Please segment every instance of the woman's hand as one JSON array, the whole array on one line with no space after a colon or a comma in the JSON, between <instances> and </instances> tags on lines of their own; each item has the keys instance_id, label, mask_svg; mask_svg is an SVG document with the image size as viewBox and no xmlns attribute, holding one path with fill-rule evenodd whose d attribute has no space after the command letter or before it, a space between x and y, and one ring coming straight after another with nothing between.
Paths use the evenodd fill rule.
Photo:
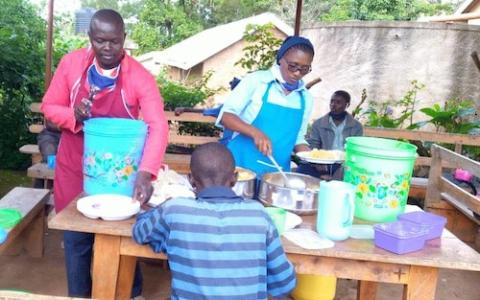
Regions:
<instances>
[{"instance_id":1,"label":"woman's hand","mask_svg":"<svg viewBox=\"0 0 480 300\"><path fill-rule=\"evenodd\" d=\"M272 145L271 141L267 135L266 135L260 130L254 127L252 127L252 132L251 137L252 137L257 148L260 152L267 156L272 155Z\"/></svg>"},{"instance_id":2,"label":"woman's hand","mask_svg":"<svg viewBox=\"0 0 480 300\"><path fill-rule=\"evenodd\" d=\"M74 113L76 121L80 123L90 118L91 116L91 111L92 103L89 99L83 98L79 103L74 106Z\"/></svg>"},{"instance_id":3,"label":"woman's hand","mask_svg":"<svg viewBox=\"0 0 480 300\"><path fill-rule=\"evenodd\" d=\"M148 202L153 192L153 187L151 181L152 177L151 174L145 171L139 171L136 178L135 182L134 187L133 199L139 201L141 205L142 205Z\"/></svg>"}]
</instances>

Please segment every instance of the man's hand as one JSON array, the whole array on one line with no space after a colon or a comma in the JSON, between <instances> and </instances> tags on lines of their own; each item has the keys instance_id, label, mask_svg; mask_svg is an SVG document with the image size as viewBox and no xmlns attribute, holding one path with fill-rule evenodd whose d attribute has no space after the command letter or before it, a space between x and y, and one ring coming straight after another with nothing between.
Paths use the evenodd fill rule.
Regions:
<instances>
[{"instance_id":1,"label":"man's hand","mask_svg":"<svg viewBox=\"0 0 480 300\"><path fill-rule=\"evenodd\" d=\"M251 135L258 150L267 156L272 155L272 145L271 141L268 136L264 134L261 130L258 129L253 127L254 129L253 134Z\"/></svg>"},{"instance_id":2,"label":"man's hand","mask_svg":"<svg viewBox=\"0 0 480 300\"><path fill-rule=\"evenodd\" d=\"M134 188L133 199L139 201L141 205L148 202L153 192L153 187L151 183L152 178L151 174L145 171L139 171L136 178Z\"/></svg>"},{"instance_id":3,"label":"man's hand","mask_svg":"<svg viewBox=\"0 0 480 300\"><path fill-rule=\"evenodd\" d=\"M90 118L91 116L91 111L92 103L90 100L83 98L80 102L74 106L74 112L76 121L80 123Z\"/></svg>"}]
</instances>

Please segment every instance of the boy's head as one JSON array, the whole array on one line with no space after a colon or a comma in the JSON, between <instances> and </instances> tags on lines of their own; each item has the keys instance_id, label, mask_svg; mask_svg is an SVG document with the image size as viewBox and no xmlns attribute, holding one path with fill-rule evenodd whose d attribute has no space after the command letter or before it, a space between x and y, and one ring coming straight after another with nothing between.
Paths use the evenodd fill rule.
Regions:
<instances>
[{"instance_id":1,"label":"boy's head","mask_svg":"<svg viewBox=\"0 0 480 300\"><path fill-rule=\"evenodd\" d=\"M222 186L231 187L236 183L235 168L235 164L234 159L230 151L223 145L216 142L199 145L192 154L190 163L191 173L190 179L193 186L196 187L197 191L210 186Z\"/></svg>"},{"instance_id":2,"label":"boy's head","mask_svg":"<svg viewBox=\"0 0 480 300\"><path fill-rule=\"evenodd\" d=\"M343 114L346 110L346 109L350 104L350 102L351 98L349 93L345 91L341 90L339 90L334 92L331 98L330 103L330 111L331 113L336 115Z\"/></svg>"}]
</instances>

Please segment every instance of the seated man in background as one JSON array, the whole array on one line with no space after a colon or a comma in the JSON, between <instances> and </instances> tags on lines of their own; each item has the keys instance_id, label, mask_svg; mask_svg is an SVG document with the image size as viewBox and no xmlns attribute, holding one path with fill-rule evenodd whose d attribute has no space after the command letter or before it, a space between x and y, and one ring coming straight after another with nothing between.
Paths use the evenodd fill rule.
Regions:
<instances>
[{"instance_id":1,"label":"seated man in background","mask_svg":"<svg viewBox=\"0 0 480 300\"><path fill-rule=\"evenodd\" d=\"M263 206L258 201L245 199L235 194L232 189L236 181L234 160L230 151L219 143L207 143L196 148L191 157L191 184L196 190L197 198L174 198L149 211L139 215L133 229L133 239L140 244L149 244L155 252L163 252L167 254L172 276L171 299L267 299L267 294L274 297L287 296L296 284L295 271L285 254L276 228Z\"/></svg>"},{"instance_id":2,"label":"seated man in background","mask_svg":"<svg viewBox=\"0 0 480 300\"><path fill-rule=\"evenodd\" d=\"M47 120L45 122L45 126L41 132L37 136L37 142L39 149L40 153L42 156L42 162L47 163L49 156L54 156L56 155L61 133L60 129L56 126ZM53 181L49 179L45 185L44 179L36 178L34 181L34 188L46 188L51 189L53 186ZM50 168L54 167L54 165L48 167Z\"/></svg>"},{"instance_id":3,"label":"seated man in background","mask_svg":"<svg viewBox=\"0 0 480 300\"><path fill-rule=\"evenodd\" d=\"M345 139L352 136L363 136L363 128L360 122L354 119L346 110L349 107L351 98L349 93L342 90L338 90L331 95L330 106L330 112L317 120L312 125L311 130L307 136L307 141L312 149L314 148L328 150L339 150L344 151ZM331 177L335 179L341 179L342 175L340 164L334 164L333 166L319 165L314 166L310 164L302 163L297 170L297 172L327 179ZM333 170L327 170L330 166Z\"/></svg>"}]
</instances>

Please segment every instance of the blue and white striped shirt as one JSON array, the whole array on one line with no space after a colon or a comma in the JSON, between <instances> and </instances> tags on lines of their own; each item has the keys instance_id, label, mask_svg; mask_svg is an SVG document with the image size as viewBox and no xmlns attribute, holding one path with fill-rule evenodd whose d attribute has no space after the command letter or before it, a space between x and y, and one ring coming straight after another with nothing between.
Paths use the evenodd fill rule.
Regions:
<instances>
[{"instance_id":1,"label":"blue and white striped shirt","mask_svg":"<svg viewBox=\"0 0 480 300\"><path fill-rule=\"evenodd\" d=\"M167 201L157 208L139 215L133 229L133 239L140 244L149 244L155 252L163 252L167 254L172 275L171 299L236 299L240 300L257 299L267 299L267 295L278 297L288 295L297 283L293 266L287 259L275 226L263 207L259 202L238 197L229 187L210 187L199 192L198 199L190 198L178 198Z\"/></svg>"}]
</instances>

